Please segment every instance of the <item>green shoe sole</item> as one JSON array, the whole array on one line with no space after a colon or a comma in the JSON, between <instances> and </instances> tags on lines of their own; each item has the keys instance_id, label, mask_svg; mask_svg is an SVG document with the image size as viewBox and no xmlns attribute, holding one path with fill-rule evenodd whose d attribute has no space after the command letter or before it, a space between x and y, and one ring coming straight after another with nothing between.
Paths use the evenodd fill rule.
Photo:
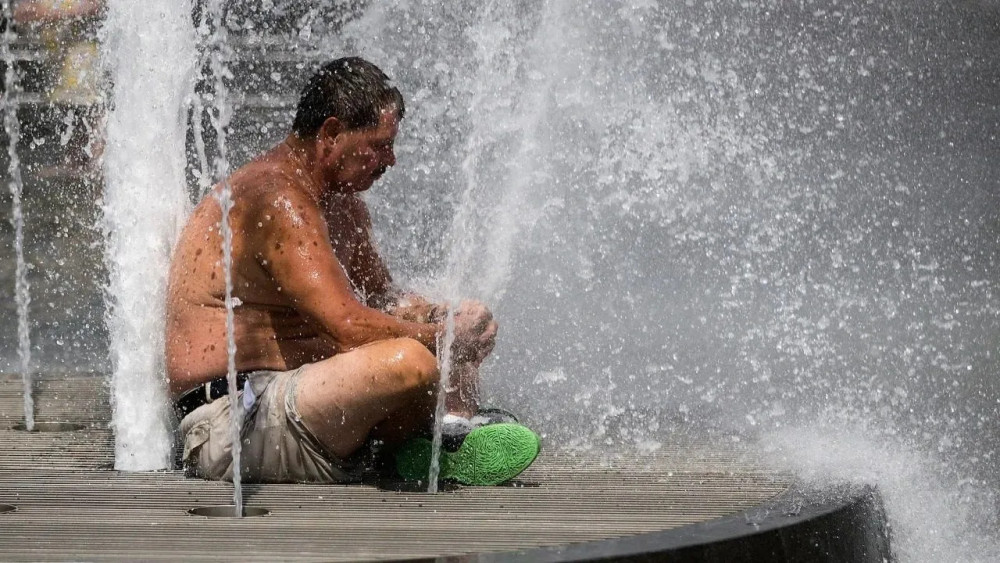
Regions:
<instances>
[{"instance_id":1,"label":"green shoe sole","mask_svg":"<svg viewBox=\"0 0 1000 563\"><path fill-rule=\"evenodd\" d=\"M456 452L442 451L440 461L440 479L456 481L465 485L484 486L496 485L511 480L530 466L540 453L540 439L533 431L519 424L501 423L481 427L470 432ZM432 444L425 438L416 438L403 445L396 453L397 472L406 480L422 480L428 478Z\"/></svg>"}]
</instances>

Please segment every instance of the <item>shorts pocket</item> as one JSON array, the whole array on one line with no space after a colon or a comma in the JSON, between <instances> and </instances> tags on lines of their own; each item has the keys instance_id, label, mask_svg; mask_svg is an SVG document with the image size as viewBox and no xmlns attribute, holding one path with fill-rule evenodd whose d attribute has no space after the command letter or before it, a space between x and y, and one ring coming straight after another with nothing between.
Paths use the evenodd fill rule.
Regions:
<instances>
[{"instance_id":1,"label":"shorts pocket","mask_svg":"<svg viewBox=\"0 0 1000 563\"><path fill-rule=\"evenodd\" d=\"M192 456L196 456L199 449L210 439L211 431L211 422L207 420L198 423L186 431L184 441L184 449L182 459L185 464L190 463Z\"/></svg>"}]
</instances>

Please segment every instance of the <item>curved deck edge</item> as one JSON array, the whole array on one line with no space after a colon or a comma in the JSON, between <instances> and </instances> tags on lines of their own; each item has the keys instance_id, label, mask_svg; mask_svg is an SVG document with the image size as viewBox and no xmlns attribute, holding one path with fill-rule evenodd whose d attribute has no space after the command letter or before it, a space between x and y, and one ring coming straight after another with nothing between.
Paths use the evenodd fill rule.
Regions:
<instances>
[{"instance_id":1,"label":"curved deck edge","mask_svg":"<svg viewBox=\"0 0 1000 563\"><path fill-rule=\"evenodd\" d=\"M648 561L719 563L773 561L832 562L836 561L877 562L892 561L889 530L881 497L874 486L857 486L818 490L796 486L762 505L731 516L669 530L607 540L505 553L477 555L439 559L451 563L477 562Z\"/></svg>"}]
</instances>

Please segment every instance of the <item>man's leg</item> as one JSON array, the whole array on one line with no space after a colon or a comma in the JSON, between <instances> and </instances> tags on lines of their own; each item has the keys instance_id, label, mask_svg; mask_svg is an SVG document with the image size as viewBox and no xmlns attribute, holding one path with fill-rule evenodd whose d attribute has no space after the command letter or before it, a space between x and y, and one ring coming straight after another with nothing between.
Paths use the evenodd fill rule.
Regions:
<instances>
[{"instance_id":1,"label":"man's leg","mask_svg":"<svg viewBox=\"0 0 1000 563\"><path fill-rule=\"evenodd\" d=\"M436 398L438 375L436 358L420 343L411 339L394 339L376 342L307 366L303 369L296 393L297 409L307 428L336 456L346 458L356 451L370 436L392 445L431 427Z\"/></svg>"}]
</instances>

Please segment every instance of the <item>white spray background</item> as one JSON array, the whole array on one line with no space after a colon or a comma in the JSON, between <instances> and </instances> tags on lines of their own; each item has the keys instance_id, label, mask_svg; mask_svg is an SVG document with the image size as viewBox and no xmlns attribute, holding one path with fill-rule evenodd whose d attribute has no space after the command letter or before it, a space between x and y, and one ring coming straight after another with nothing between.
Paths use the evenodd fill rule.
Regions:
<instances>
[{"instance_id":1,"label":"white spray background","mask_svg":"<svg viewBox=\"0 0 1000 563\"><path fill-rule=\"evenodd\" d=\"M497 1L480 4L411 0L373 6L320 48L323 52L366 55L399 81L409 104L397 150L399 164L370 195L385 248L396 271L425 285L451 287L492 304L502 327L495 358L485 369L487 399L516 409L553 443L594 450L656 450L663 441L699 434L752 450L811 482L874 482L885 497L897 553L902 561L995 560L1000 554L996 525L997 385L997 205L990 157L996 151L997 73L990 56L1000 39L988 29L996 7L918 2L754 3Z\"/></svg>"}]
</instances>

